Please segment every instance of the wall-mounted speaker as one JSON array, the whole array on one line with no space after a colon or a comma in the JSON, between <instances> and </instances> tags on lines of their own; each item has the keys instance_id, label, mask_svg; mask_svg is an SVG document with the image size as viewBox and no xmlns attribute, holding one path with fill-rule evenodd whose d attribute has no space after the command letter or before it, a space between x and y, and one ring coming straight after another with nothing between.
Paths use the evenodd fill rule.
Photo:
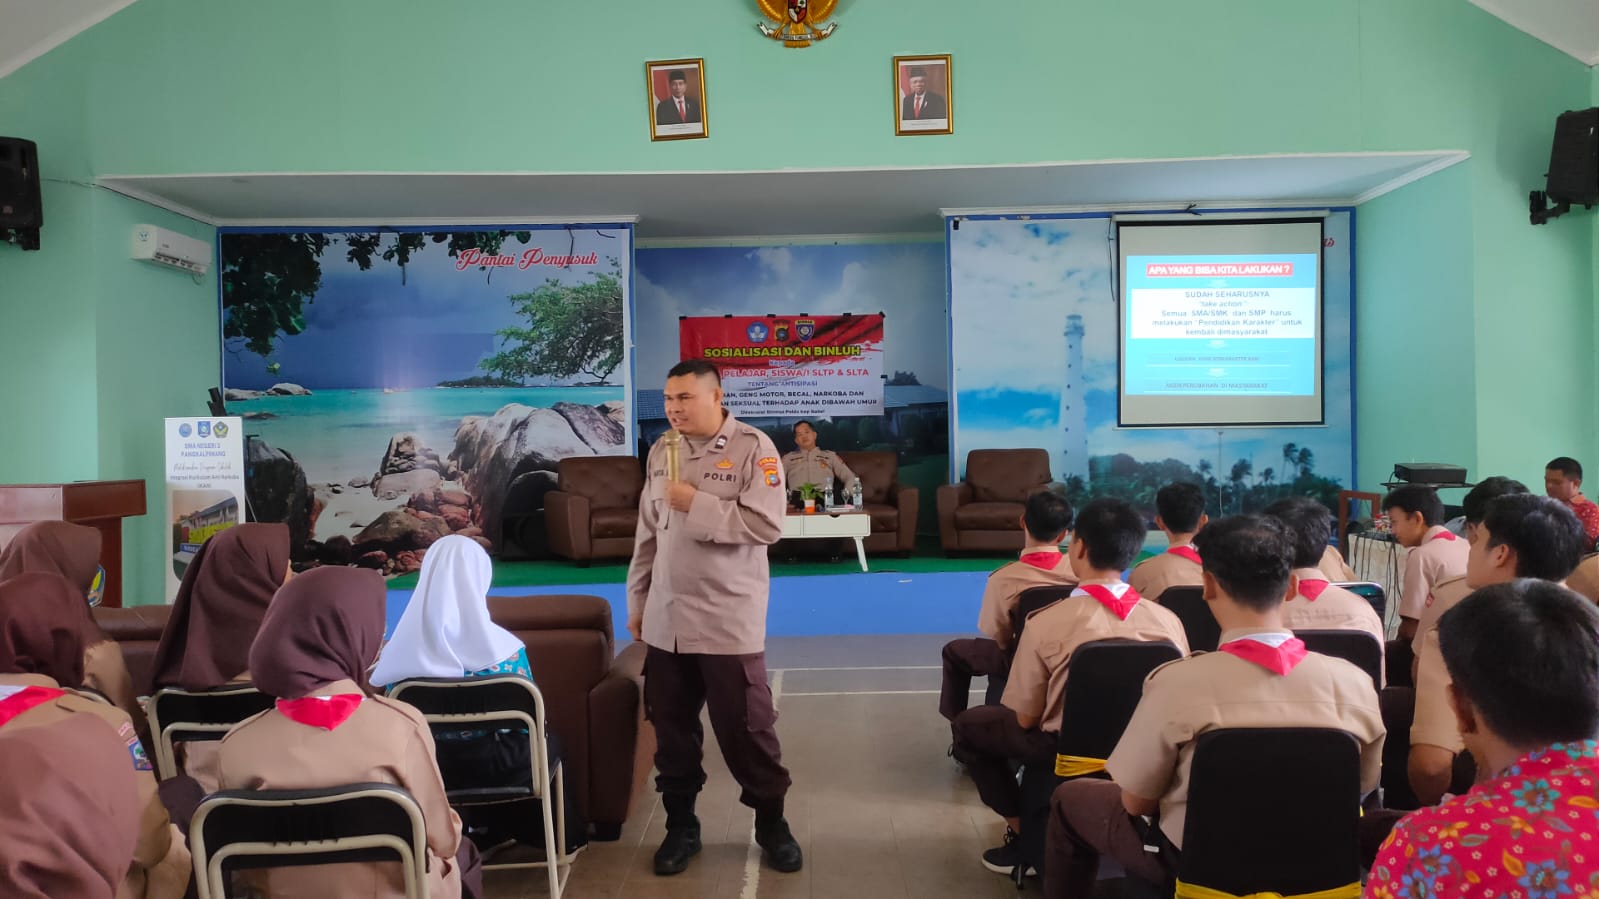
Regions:
<instances>
[{"instance_id":1,"label":"wall-mounted speaker","mask_svg":"<svg viewBox=\"0 0 1599 899\"><path fill-rule=\"evenodd\" d=\"M1546 193L1552 202L1588 206L1599 204L1599 106L1585 110L1564 112L1557 120L1547 179Z\"/></svg>"},{"instance_id":2,"label":"wall-mounted speaker","mask_svg":"<svg viewBox=\"0 0 1599 899\"><path fill-rule=\"evenodd\" d=\"M9 239L20 244L23 249L39 249L39 230L43 223L37 148L34 142L21 139L0 137L0 239Z\"/></svg>"}]
</instances>

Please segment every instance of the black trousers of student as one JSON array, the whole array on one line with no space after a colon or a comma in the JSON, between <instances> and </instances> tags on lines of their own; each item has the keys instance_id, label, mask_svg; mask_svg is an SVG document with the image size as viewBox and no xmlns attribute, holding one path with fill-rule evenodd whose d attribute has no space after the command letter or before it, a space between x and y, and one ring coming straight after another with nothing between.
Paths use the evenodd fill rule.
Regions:
<instances>
[{"instance_id":1,"label":"black trousers of student","mask_svg":"<svg viewBox=\"0 0 1599 899\"><path fill-rule=\"evenodd\" d=\"M985 699L988 704L997 703L1008 673L1008 658L996 641L986 638L960 638L948 642L943 649L943 675L940 699L940 713L951 722L968 707L971 684L974 677L983 676L988 678L988 690Z\"/></svg>"},{"instance_id":2,"label":"black trousers of student","mask_svg":"<svg viewBox=\"0 0 1599 899\"><path fill-rule=\"evenodd\" d=\"M527 786L531 784L531 743L526 733L497 730L476 738L457 740L442 739L437 742L437 757L444 782L450 790ZM543 846L542 806L529 802L509 803L456 808L466 826L474 834L480 832L491 842L507 837L532 846ZM575 802L576 787L567 768L563 793L568 850L587 842L587 826ZM555 732L546 729L548 761L552 769L562 758L562 744Z\"/></svg>"},{"instance_id":3,"label":"black trousers of student","mask_svg":"<svg viewBox=\"0 0 1599 899\"><path fill-rule=\"evenodd\" d=\"M1059 785L1052 798L1046 842L1044 893L1050 899L1086 899L1093 894L1101 858L1108 856L1118 862L1130 876L1155 885L1165 884L1175 866L1176 851L1161 837L1154 837L1163 850L1158 853L1146 851L1144 837L1123 805L1121 788L1112 781L1080 778Z\"/></svg>"},{"instance_id":4,"label":"black trousers of student","mask_svg":"<svg viewBox=\"0 0 1599 899\"><path fill-rule=\"evenodd\" d=\"M696 796L707 779L703 768L704 732L700 712L708 706L713 731L730 772L741 788L740 802L759 811L781 814L783 800L791 784L790 772L781 764L781 748L775 729L777 715L767 677L764 653L721 655L669 652L650 645L644 666L644 698L646 714L656 733L657 790L667 796Z\"/></svg>"},{"instance_id":5,"label":"black trousers of student","mask_svg":"<svg viewBox=\"0 0 1599 899\"><path fill-rule=\"evenodd\" d=\"M959 713L951 724L954 757L964 764L985 805L1004 818L1019 817L1021 812L1021 790L1011 766L1013 760L1024 765L1053 765L1058 737L1055 733L1021 727L1013 710L1003 705L985 705Z\"/></svg>"}]
</instances>

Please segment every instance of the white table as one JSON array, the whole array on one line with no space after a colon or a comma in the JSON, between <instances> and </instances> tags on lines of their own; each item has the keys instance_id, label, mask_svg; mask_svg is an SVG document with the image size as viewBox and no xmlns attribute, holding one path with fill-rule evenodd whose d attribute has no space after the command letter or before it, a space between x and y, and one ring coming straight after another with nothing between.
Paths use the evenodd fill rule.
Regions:
<instances>
[{"instance_id":1,"label":"white table","mask_svg":"<svg viewBox=\"0 0 1599 899\"><path fill-rule=\"evenodd\" d=\"M812 514L789 513L785 516L782 537L793 539L838 538L850 538L854 541L861 570L865 572L869 571L862 539L870 535L871 518L865 511L849 511L829 513L820 510Z\"/></svg>"}]
</instances>

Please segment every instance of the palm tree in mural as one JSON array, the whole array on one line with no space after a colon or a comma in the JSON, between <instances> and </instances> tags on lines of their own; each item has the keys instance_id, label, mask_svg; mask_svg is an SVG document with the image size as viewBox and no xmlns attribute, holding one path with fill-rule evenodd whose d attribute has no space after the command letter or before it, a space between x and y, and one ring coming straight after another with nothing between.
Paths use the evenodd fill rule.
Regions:
<instances>
[{"instance_id":1,"label":"palm tree in mural","mask_svg":"<svg viewBox=\"0 0 1599 899\"><path fill-rule=\"evenodd\" d=\"M1232 466L1229 478L1231 484L1235 512L1242 512L1243 504L1244 484L1250 477L1252 473L1252 465L1247 459L1240 459Z\"/></svg>"},{"instance_id":2,"label":"palm tree in mural","mask_svg":"<svg viewBox=\"0 0 1599 899\"><path fill-rule=\"evenodd\" d=\"M1298 453L1298 447L1294 442L1285 443L1282 449L1282 456L1284 464L1285 476L1290 469L1295 469L1293 475L1287 477L1287 482L1290 483L1297 478L1299 473L1296 468Z\"/></svg>"},{"instance_id":3,"label":"palm tree in mural","mask_svg":"<svg viewBox=\"0 0 1599 899\"><path fill-rule=\"evenodd\" d=\"M1314 470L1314 455L1312 450L1308 447L1301 447L1298 451L1296 461L1299 472L1304 473Z\"/></svg>"},{"instance_id":4,"label":"palm tree in mural","mask_svg":"<svg viewBox=\"0 0 1599 899\"><path fill-rule=\"evenodd\" d=\"M1259 484L1269 488L1275 481L1275 472L1273 468L1269 467L1260 472L1258 480Z\"/></svg>"},{"instance_id":5,"label":"palm tree in mural","mask_svg":"<svg viewBox=\"0 0 1599 899\"><path fill-rule=\"evenodd\" d=\"M1207 492L1215 490L1215 480L1213 476L1213 465L1209 460L1201 459L1197 465L1197 471L1201 479L1201 485ZM1222 514L1223 510L1219 492L1216 492L1217 500L1216 510L1218 515Z\"/></svg>"}]
</instances>

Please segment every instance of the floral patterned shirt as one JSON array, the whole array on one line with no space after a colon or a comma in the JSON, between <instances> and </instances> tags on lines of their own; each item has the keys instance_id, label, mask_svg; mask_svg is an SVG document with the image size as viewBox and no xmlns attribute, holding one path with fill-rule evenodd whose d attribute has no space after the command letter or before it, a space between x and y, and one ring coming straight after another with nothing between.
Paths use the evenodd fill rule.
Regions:
<instances>
[{"instance_id":1,"label":"floral patterned shirt","mask_svg":"<svg viewBox=\"0 0 1599 899\"><path fill-rule=\"evenodd\" d=\"M1381 848L1365 888L1365 899L1448 899L1580 899L1599 896L1599 741L1556 744L1523 757L1497 778L1439 806L1419 810L1402 819Z\"/></svg>"},{"instance_id":2,"label":"floral patterned shirt","mask_svg":"<svg viewBox=\"0 0 1599 899\"><path fill-rule=\"evenodd\" d=\"M486 677L502 675L518 675L533 680L530 665L525 649L518 649L516 653L491 667L471 673L468 677Z\"/></svg>"}]
</instances>

